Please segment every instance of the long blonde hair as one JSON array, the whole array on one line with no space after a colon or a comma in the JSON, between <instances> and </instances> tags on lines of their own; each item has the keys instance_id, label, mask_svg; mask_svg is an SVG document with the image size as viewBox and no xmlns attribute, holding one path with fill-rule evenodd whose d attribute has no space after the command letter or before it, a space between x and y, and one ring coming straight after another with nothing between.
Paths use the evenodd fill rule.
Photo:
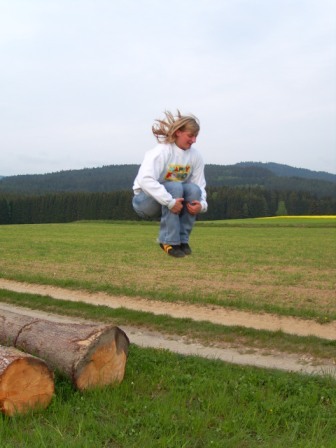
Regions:
<instances>
[{"instance_id":1,"label":"long blonde hair","mask_svg":"<svg viewBox=\"0 0 336 448\"><path fill-rule=\"evenodd\" d=\"M164 112L166 118L162 120L161 119L157 119L152 127L152 131L159 143L174 143L176 138L176 130L185 131L187 130L191 132L195 135L197 135L200 129L199 121L196 117L192 115L186 116L182 116L178 109L175 117L171 112L167 111Z\"/></svg>"}]
</instances>

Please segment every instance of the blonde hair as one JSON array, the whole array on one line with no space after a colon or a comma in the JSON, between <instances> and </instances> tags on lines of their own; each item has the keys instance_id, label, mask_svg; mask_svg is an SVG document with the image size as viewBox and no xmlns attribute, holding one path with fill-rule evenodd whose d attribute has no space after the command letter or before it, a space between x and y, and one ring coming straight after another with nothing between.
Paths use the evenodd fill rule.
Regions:
<instances>
[{"instance_id":1,"label":"blonde hair","mask_svg":"<svg viewBox=\"0 0 336 448\"><path fill-rule=\"evenodd\" d=\"M175 117L171 112L167 111L164 112L166 118L162 120L157 119L152 127L152 131L159 143L174 143L176 139L176 131L189 131L196 135L197 135L200 129L199 121L196 117L192 115L186 116L182 116L178 109Z\"/></svg>"}]
</instances>

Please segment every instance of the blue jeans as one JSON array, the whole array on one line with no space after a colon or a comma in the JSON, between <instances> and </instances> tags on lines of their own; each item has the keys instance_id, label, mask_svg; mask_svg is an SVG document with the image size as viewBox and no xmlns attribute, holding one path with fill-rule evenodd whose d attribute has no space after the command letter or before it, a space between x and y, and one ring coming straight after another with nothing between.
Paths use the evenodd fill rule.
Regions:
<instances>
[{"instance_id":1,"label":"blue jeans","mask_svg":"<svg viewBox=\"0 0 336 448\"><path fill-rule=\"evenodd\" d=\"M159 241L161 243L173 245L178 245L181 243L188 243L190 234L196 219L196 215L192 215L188 213L185 205L187 202L200 201L201 195L201 190L196 184L190 183L173 182L172 181L162 183L167 191L175 198L184 198L185 202L182 210L180 214L174 214L167 207L160 204L152 197L147 195L143 192L133 197L132 205L137 214L143 218L161 218L160 222Z\"/></svg>"}]
</instances>

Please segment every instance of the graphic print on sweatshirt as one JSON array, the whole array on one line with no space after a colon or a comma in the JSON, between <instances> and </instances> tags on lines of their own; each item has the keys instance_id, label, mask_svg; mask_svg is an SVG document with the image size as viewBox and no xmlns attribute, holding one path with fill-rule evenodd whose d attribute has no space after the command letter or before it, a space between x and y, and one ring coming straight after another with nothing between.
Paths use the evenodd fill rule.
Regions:
<instances>
[{"instance_id":1,"label":"graphic print on sweatshirt","mask_svg":"<svg viewBox=\"0 0 336 448\"><path fill-rule=\"evenodd\" d=\"M170 164L168 168L167 172L165 176L165 180L170 181L175 181L180 182L185 181L188 177L190 173L191 166L189 165L182 165Z\"/></svg>"}]
</instances>

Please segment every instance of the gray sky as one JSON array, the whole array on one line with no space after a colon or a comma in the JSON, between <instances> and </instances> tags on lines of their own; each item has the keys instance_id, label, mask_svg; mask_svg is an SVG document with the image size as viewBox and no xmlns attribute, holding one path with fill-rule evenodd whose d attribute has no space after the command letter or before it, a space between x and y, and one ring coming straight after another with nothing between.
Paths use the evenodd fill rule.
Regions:
<instances>
[{"instance_id":1,"label":"gray sky","mask_svg":"<svg viewBox=\"0 0 336 448\"><path fill-rule=\"evenodd\" d=\"M161 118L164 109L195 114L201 121L201 130L196 146L202 153L206 163L227 165L243 161L274 162L314 170L336 173L336 0L0 0L0 175L33 174L117 164L141 163L145 152L156 144L150 128L156 118Z\"/></svg>"}]
</instances>

